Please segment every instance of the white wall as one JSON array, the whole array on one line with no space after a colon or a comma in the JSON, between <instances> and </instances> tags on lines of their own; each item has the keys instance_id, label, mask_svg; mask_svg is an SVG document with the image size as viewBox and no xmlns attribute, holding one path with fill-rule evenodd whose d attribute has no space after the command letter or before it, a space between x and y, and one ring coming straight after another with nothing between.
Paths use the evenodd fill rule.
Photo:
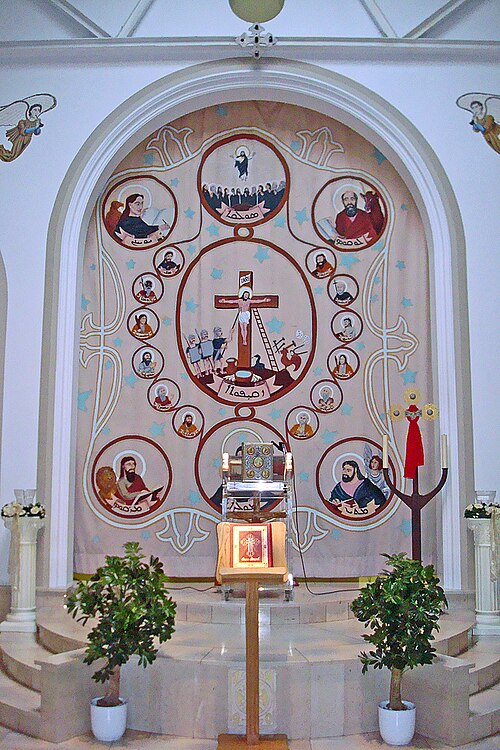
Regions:
<instances>
[{"instance_id":1,"label":"white wall","mask_svg":"<svg viewBox=\"0 0 500 750\"><path fill-rule=\"evenodd\" d=\"M37 469L39 392L46 239L49 220L57 192L75 154L102 119L135 91L191 61L171 63L74 64L67 62L43 64L41 59L26 63L17 55L2 83L1 98L2 104L41 91L56 95L58 107L44 116L44 131L13 164L0 164L3 199L0 203L3 254L9 289L0 488L2 503L13 499L12 488L35 486ZM500 159L469 127L467 113L457 108L454 101L464 91L500 92L499 68L479 61L437 63L417 62L412 56L409 62L362 63L321 61L322 65L350 77L378 93L410 119L428 141L447 172L460 205L467 241L468 286L471 330L471 357L475 442L476 488L500 489L496 439L497 435L496 399L498 387L498 315L496 308L500 278L499 264L495 261L495 239L498 235L498 170ZM0 582L7 580L7 535L3 529L0 535ZM312 56L303 60L318 64Z\"/></svg>"}]
</instances>

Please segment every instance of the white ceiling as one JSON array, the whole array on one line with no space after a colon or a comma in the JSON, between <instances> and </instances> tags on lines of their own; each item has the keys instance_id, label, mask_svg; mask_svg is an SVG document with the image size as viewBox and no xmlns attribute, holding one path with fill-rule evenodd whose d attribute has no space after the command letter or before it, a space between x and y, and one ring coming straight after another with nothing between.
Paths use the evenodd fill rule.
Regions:
<instances>
[{"instance_id":1,"label":"white ceiling","mask_svg":"<svg viewBox=\"0 0 500 750\"><path fill-rule=\"evenodd\" d=\"M226 0L10 0L3 6L0 39L5 42L22 41L67 40L86 38L141 38L239 36L247 25L233 14ZM287 0L280 15L266 25L278 37L327 37L351 39L370 38L413 38L496 41L500 36L500 4L499 0L396 0Z\"/></svg>"}]
</instances>

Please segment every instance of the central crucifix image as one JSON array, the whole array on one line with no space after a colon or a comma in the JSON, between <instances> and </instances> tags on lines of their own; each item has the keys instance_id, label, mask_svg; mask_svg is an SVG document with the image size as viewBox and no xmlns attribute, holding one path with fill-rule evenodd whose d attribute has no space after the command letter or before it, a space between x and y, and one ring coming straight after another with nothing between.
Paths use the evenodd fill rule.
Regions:
<instances>
[{"instance_id":1,"label":"central crucifix image","mask_svg":"<svg viewBox=\"0 0 500 750\"><path fill-rule=\"evenodd\" d=\"M270 294L264 295L254 295L253 271L239 271L238 293L230 295L214 295L214 306L218 309L238 309L237 313L238 337L238 349L237 360L239 369L250 369L252 361L252 317L255 319L268 354L271 353L273 360L274 355L266 334L258 308L279 308L279 296Z\"/></svg>"}]
</instances>

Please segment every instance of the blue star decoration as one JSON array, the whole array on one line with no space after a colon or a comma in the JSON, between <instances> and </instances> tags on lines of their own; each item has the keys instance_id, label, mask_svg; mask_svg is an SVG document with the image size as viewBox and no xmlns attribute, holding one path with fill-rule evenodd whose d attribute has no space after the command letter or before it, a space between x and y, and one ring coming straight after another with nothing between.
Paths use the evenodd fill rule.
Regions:
<instances>
[{"instance_id":1,"label":"blue star decoration","mask_svg":"<svg viewBox=\"0 0 500 750\"><path fill-rule=\"evenodd\" d=\"M404 384L415 383L416 377L418 373L418 371L412 371L408 368L404 373L402 373L403 382Z\"/></svg>"},{"instance_id":2,"label":"blue star decoration","mask_svg":"<svg viewBox=\"0 0 500 750\"><path fill-rule=\"evenodd\" d=\"M105 364L104 366L106 370L109 370L112 366L112 362L108 359L106 359Z\"/></svg>"},{"instance_id":3,"label":"blue star decoration","mask_svg":"<svg viewBox=\"0 0 500 750\"><path fill-rule=\"evenodd\" d=\"M221 468L222 462L220 458L215 458L212 463L213 467L217 469Z\"/></svg>"},{"instance_id":4,"label":"blue star decoration","mask_svg":"<svg viewBox=\"0 0 500 750\"><path fill-rule=\"evenodd\" d=\"M190 244L187 248L187 251L192 255L196 250L197 249L195 245L194 244Z\"/></svg>"},{"instance_id":5,"label":"blue star decoration","mask_svg":"<svg viewBox=\"0 0 500 750\"><path fill-rule=\"evenodd\" d=\"M402 522L398 528L402 531L403 535L406 537L411 535L412 528L411 519L406 518Z\"/></svg>"},{"instance_id":6,"label":"blue star decoration","mask_svg":"<svg viewBox=\"0 0 500 750\"><path fill-rule=\"evenodd\" d=\"M134 260L132 259L130 259L126 264L126 265L129 270L133 270L134 269L136 264Z\"/></svg>"},{"instance_id":7,"label":"blue star decoration","mask_svg":"<svg viewBox=\"0 0 500 750\"><path fill-rule=\"evenodd\" d=\"M215 108L216 114L219 117L226 117L228 113L228 109L224 105L220 104Z\"/></svg>"},{"instance_id":8,"label":"blue star decoration","mask_svg":"<svg viewBox=\"0 0 500 750\"><path fill-rule=\"evenodd\" d=\"M141 538L145 541L149 540L151 536L151 532L147 530L145 530L141 532Z\"/></svg>"},{"instance_id":9,"label":"blue star decoration","mask_svg":"<svg viewBox=\"0 0 500 750\"><path fill-rule=\"evenodd\" d=\"M293 140L290 144L290 148L295 152L299 151L301 147L301 142L297 140Z\"/></svg>"},{"instance_id":10,"label":"blue star decoration","mask_svg":"<svg viewBox=\"0 0 500 750\"><path fill-rule=\"evenodd\" d=\"M372 155L376 160L378 164L379 165L383 163L386 159L386 158L378 149L374 147L374 149Z\"/></svg>"},{"instance_id":11,"label":"blue star decoration","mask_svg":"<svg viewBox=\"0 0 500 750\"><path fill-rule=\"evenodd\" d=\"M358 350L360 351L365 348L365 344L363 342L359 341L355 343L355 345Z\"/></svg>"},{"instance_id":12,"label":"blue star decoration","mask_svg":"<svg viewBox=\"0 0 500 750\"><path fill-rule=\"evenodd\" d=\"M170 181L170 185L173 187L177 187L179 183L179 179L177 178L175 178Z\"/></svg>"},{"instance_id":13,"label":"blue star decoration","mask_svg":"<svg viewBox=\"0 0 500 750\"><path fill-rule=\"evenodd\" d=\"M265 261L263 260L269 259L269 252L267 247L264 247L259 245L257 251L254 256L254 258L258 260L261 264Z\"/></svg>"},{"instance_id":14,"label":"blue star decoration","mask_svg":"<svg viewBox=\"0 0 500 750\"><path fill-rule=\"evenodd\" d=\"M195 213L189 206L185 211L184 209L184 213L188 219L192 219L195 214Z\"/></svg>"},{"instance_id":15,"label":"blue star decoration","mask_svg":"<svg viewBox=\"0 0 500 750\"><path fill-rule=\"evenodd\" d=\"M92 263L89 267L92 271L96 270L96 264Z\"/></svg>"},{"instance_id":16,"label":"blue star decoration","mask_svg":"<svg viewBox=\"0 0 500 750\"><path fill-rule=\"evenodd\" d=\"M304 222L308 221L306 209L305 207L299 211L295 211L295 218L301 227Z\"/></svg>"},{"instance_id":17,"label":"blue star decoration","mask_svg":"<svg viewBox=\"0 0 500 750\"><path fill-rule=\"evenodd\" d=\"M208 233L212 236L219 236L219 227L213 223L207 227L207 229Z\"/></svg>"},{"instance_id":18,"label":"blue star decoration","mask_svg":"<svg viewBox=\"0 0 500 750\"><path fill-rule=\"evenodd\" d=\"M196 505L200 503L201 501L201 497L199 492L198 491L190 490L189 493L188 497L189 501L192 505Z\"/></svg>"},{"instance_id":19,"label":"blue star decoration","mask_svg":"<svg viewBox=\"0 0 500 750\"><path fill-rule=\"evenodd\" d=\"M385 249L384 241L383 240L379 240L379 241L373 244L372 246L372 250L377 251L377 252Z\"/></svg>"},{"instance_id":20,"label":"blue star decoration","mask_svg":"<svg viewBox=\"0 0 500 750\"><path fill-rule=\"evenodd\" d=\"M123 344L123 340L118 337L113 340L113 342L114 346L119 347Z\"/></svg>"},{"instance_id":21,"label":"blue star decoration","mask_svg":"<svg viewBox=\"0 0 500 750\"><path fill-rule=\"evenodd\" d=\"M323 368L319 367L316 367L314 370L314 375L317 377L321 376L323 373Z\"/></svg>"},{"instance_id":22,"label":"blue star decoration","mask_svg":"<svg viewBox=\"0 0 500 750\"><path fill-rule=\"evenodd\" d=\"M309 481L309 475L307 472L303 471L299 473L299 479L302 483L303 482Z\"/></svg>"},{"instance_id":23,"label":"blue star decoration","mask_svg":"<svg viewBox=\"0 0 500 750\"><path fill-rule=\"evenodd\" d=\"M279 215L274 221L274 226L280 228L284 228L285 226L285 216L283 215Z\"/></svg>"},{"instance_id":24,"label":"blue star decoration","mask_svg":"<svg viewBox=\"0 0 500 750\"><path fill-rule=\"evenodd\" d=\"M267 322L267 326L269 331L269 333L280 333L283 326L284 326L284 322L280 321L274 316L271 321Z\"/></svg>"},{"instance_id":25,"label":"blue star decoration","mask_svg":"<svg viewBox=\"0 0 500 750\"><path fill-rule=\"evenodd\" d=\"M323 287L319 286L314 288L314 292L316 295L320 295L323 293L324 289Z\"/></svg>"},{"instance_id":26,"label":"blue star decoration","mask_svg":"<svg viewBox=\"0 0 500 750\"><path fill-rule=\"evenodd\" d=\"M341 529L337 528L333 528L331 532L331 537L332 535L333 539L338 540L341 538L342 534L342 533Z\"/></svg>"},{"instance_id":27,"label":"blue star decoration","mask_svg":"<svg viewBox=\"0 0 500 750\"><path fill-rule=\"evenodd\" d=\"M180 375L180 378L183 380L187 381L188 379L188 374L186 372L182 372Z\"/></svg>"},{"instance_id":28,"label":"blue star decoration","mask_svg":"<svg viewBox=\"0 0 500 750\"><path fill-rule=\"evenodd\" d=\"M129 375L125 376L124 380L129 387L133 388L136 382L138 382L138 379L134 373L130 373Z\"/></svg>"},{"instance_id":29,"label":"blue star decoration","mask_svg":"<svg viewBox=\"0 0 500 750\"><path fill-rule=\"evenodd\" d=\"M144 164L147 165L151 165L154 163L155 157L153 153L145 153L144 156Z\"/></svg>"},{"instance_id":30,"label":"blue star decoration","mask_svg":"<svg viewBox=\"0 0 500 750\"><path fill-rule=\"evenodd\" d=\"M342 414L349 416L350 416L353 409L354 408L350 405L346 403L342 405L341 410Z\"/></svg>"},{"instance_id":31,"label":"blue star decoration","mask_svg":"<svg viewBox=\"0 0 500 750\"><path fill-rule=\"evenodd\" d=\"M212 268L211 276L214 280L221 279L223 275L223 270L221 269Z\"/></svg>"},{"instance_id":32,"label":"blue star decoration","mask_svg":"<svg viewBox=\"0 0 500 750\"><path fill-rule=\"evenodd\" d=\"M225 416L227 413L227 409L225 407L221 407L218 411L218 412L220 416Z\"/></svg>"},{"instance_id":33,"label":"blue star decoration","mask_svg":"<svg viewBox=\"0 0 500 750\"><path fill-rule=\"evenodd\" d=\"M339 265L347 268L350 270L355 263L360 263L359 258L352 254L343 254Z\"/></svg>"},{"instance_id":34,"label":"blue star decoration","mask_svg":"<svg viewBox=\"0 0 500 750\"><path fill-rule=\"evenodd\" d=\"M401 206L401 210L406 211L408 211L408 205L406 203L402 203Z\"/></svg>"},{"instance_id":35,"label":"blue star decoration","mask_svg":"<svg viewBox=\"0 0 500 750\"><path fill-rule=\"evenodd\" d=\"M78 409L83 412L88 412L87 408L86 403L87 400L90 396L92 392L91 390L87 390L89 391L79 392L78 395Z\"/></svg>"},{"instance_id":36,"label":"blue star decoration","mask_svg":"<svg viewBox=\"0 0 500 750\"><path fill-rule=\"evenodd\" d=\"M153 422L153 423L149 429L149 433L155 438L160 436L164 436L164 430L166 423L166 422L159 423L157 422Z\"/></svg>"},{"instance_id":37,"label":"blue star decoration","mask_svg":"<svg viewBox=\"0 0 500 750\"><path fill-rule=\"evenodd\" d=\"M378 276L377 275L374 279L374 284L377 285L381 283L381 278Z\"/></svg>"},{"instance_id":38,"label":"blue star decoration","mask_svg":"<svg viewBox=\"0 0 500 750\"><path fill-rule=\"evenodd\" d=\"M412 299L404 297L401 301L401 305L405 308L412 307L413 305Z\"/></svg>"},{"instance_id":39,"label":"blue star decoration","mask_svg":"<svg viewBox=\"0 0 500 750\"><path fill-rule=\"evenodd\" d=\"M172 319L167 317L162 320L163 325L167 326L168 327L172 325Z\"/></svg>"},{"instance_id":40,"label":"blue star decoration","mask_svg":"<svg viewBox=\"0 0 500 750\"><path fill-rule=\"evenodd\" d=\"M370 301L373 303L377 302L379 298L377 294L372 294L370 297Z\"/></svg>"},{"instance_id":41,"label":"blue star decoration","mask_svg":"<svg viewBox=\"0 0 500 750\"><path fill-rule=\"evenodd\" d=\"M406 268L406 265L404 261L400 260L399 259L396 263L396 267L400 270L402 270Z\"/></svg>"},{"instance_id":42,"label":"blue star decoration","mask_svg":"<svg viewBox=\"0 0 500 750\"><path fill-rule=\"evenodd\" d=\"M90 303L90 300L86 299L84 295L82 293L81 300L81 308L83 311L87 311L87 308Z\"/></svg>"},{"instance_id":43,"label":"blue star decoration","mask_svg":"<svg viewBox=\"0 0 500 750\"><path fill-rule=\"evenodd\" d=\"M325 430L325 431L322 436L323 441L326 445L330 445L334 443L337 435L338 435L338 432L336 431Z\"/></svg>"},{"instance_id":44,"label":"blue star decoration","mask_svg":"<svg viewBox=\"0 0 500 750\"><path fill-rule=\"evenodd\" d=\"M280 418L283 411L283 409L281 409L273 408L269 414L270 419L275 420L279 419Z\"/></svg>"},{"instance_id":45,"label":"blue star decoration","mask_svg":"<svg viewBox=\"0 0 500 750\"><path fill-rule=\"evenodd\" d=\"M199 305L192 299L189 300L185 302L186 311L190 312L194 312L197 308Z\"/></svg>"},{"instance_id":46,"label":"blue star decoration","mask_svg":"<svg viewBox=\"0 0 500 750\"><path fill-rule=\"evenodd\" d=\"M100 543L100 538L98 535L96 535L91 538L92 544L96 545Z\"/></svg>"},{"instance_id":47,"label":"blue star decoration","mask_svg":"<svg viewBox=\"0 0 500 750\"><path fill-rule=\"evenodd\" d=\"M104 427L102 430L102 434L105 435L109 435L110 433L111 432L109 427Z\"/></svg>"}]
</instances>

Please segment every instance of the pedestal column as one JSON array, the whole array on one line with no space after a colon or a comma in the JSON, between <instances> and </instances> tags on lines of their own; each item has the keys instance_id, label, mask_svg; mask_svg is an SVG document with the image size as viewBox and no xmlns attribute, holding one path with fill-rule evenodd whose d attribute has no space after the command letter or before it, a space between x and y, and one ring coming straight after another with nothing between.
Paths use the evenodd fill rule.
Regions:
<instances>
[{"instance_id":1,"label":"pedestal column","mask_svg":"<svg viewBox=\"0 0 500 750\"><path fill-rule=\"evenodd\" d=\"M11 609L5 620L0 625L0 631L36 632L36 547L38 531L44 526L45 520L34 517L15 517L4 517L4 524L11 532L9 572L11 583Z\"/></svg>"},{"instance_id":2,"label":"pedestal column","mask_svg":"<svg viewBox=\"0 0 500 750\"><path fill-rule=\"evenodd\" d=\"M496 561L493 557L493 548L499 546L498 533L494 529L494 525L491 519L474 519L468 518L467 523L468 528L472 530L474 535L475 561L476 607L476 623L475 632L482 635L495 635L500 634L500 615L498 589L499 585ZM497 539L493 538L496 532Z\"/></svg>"}]
</instances>

